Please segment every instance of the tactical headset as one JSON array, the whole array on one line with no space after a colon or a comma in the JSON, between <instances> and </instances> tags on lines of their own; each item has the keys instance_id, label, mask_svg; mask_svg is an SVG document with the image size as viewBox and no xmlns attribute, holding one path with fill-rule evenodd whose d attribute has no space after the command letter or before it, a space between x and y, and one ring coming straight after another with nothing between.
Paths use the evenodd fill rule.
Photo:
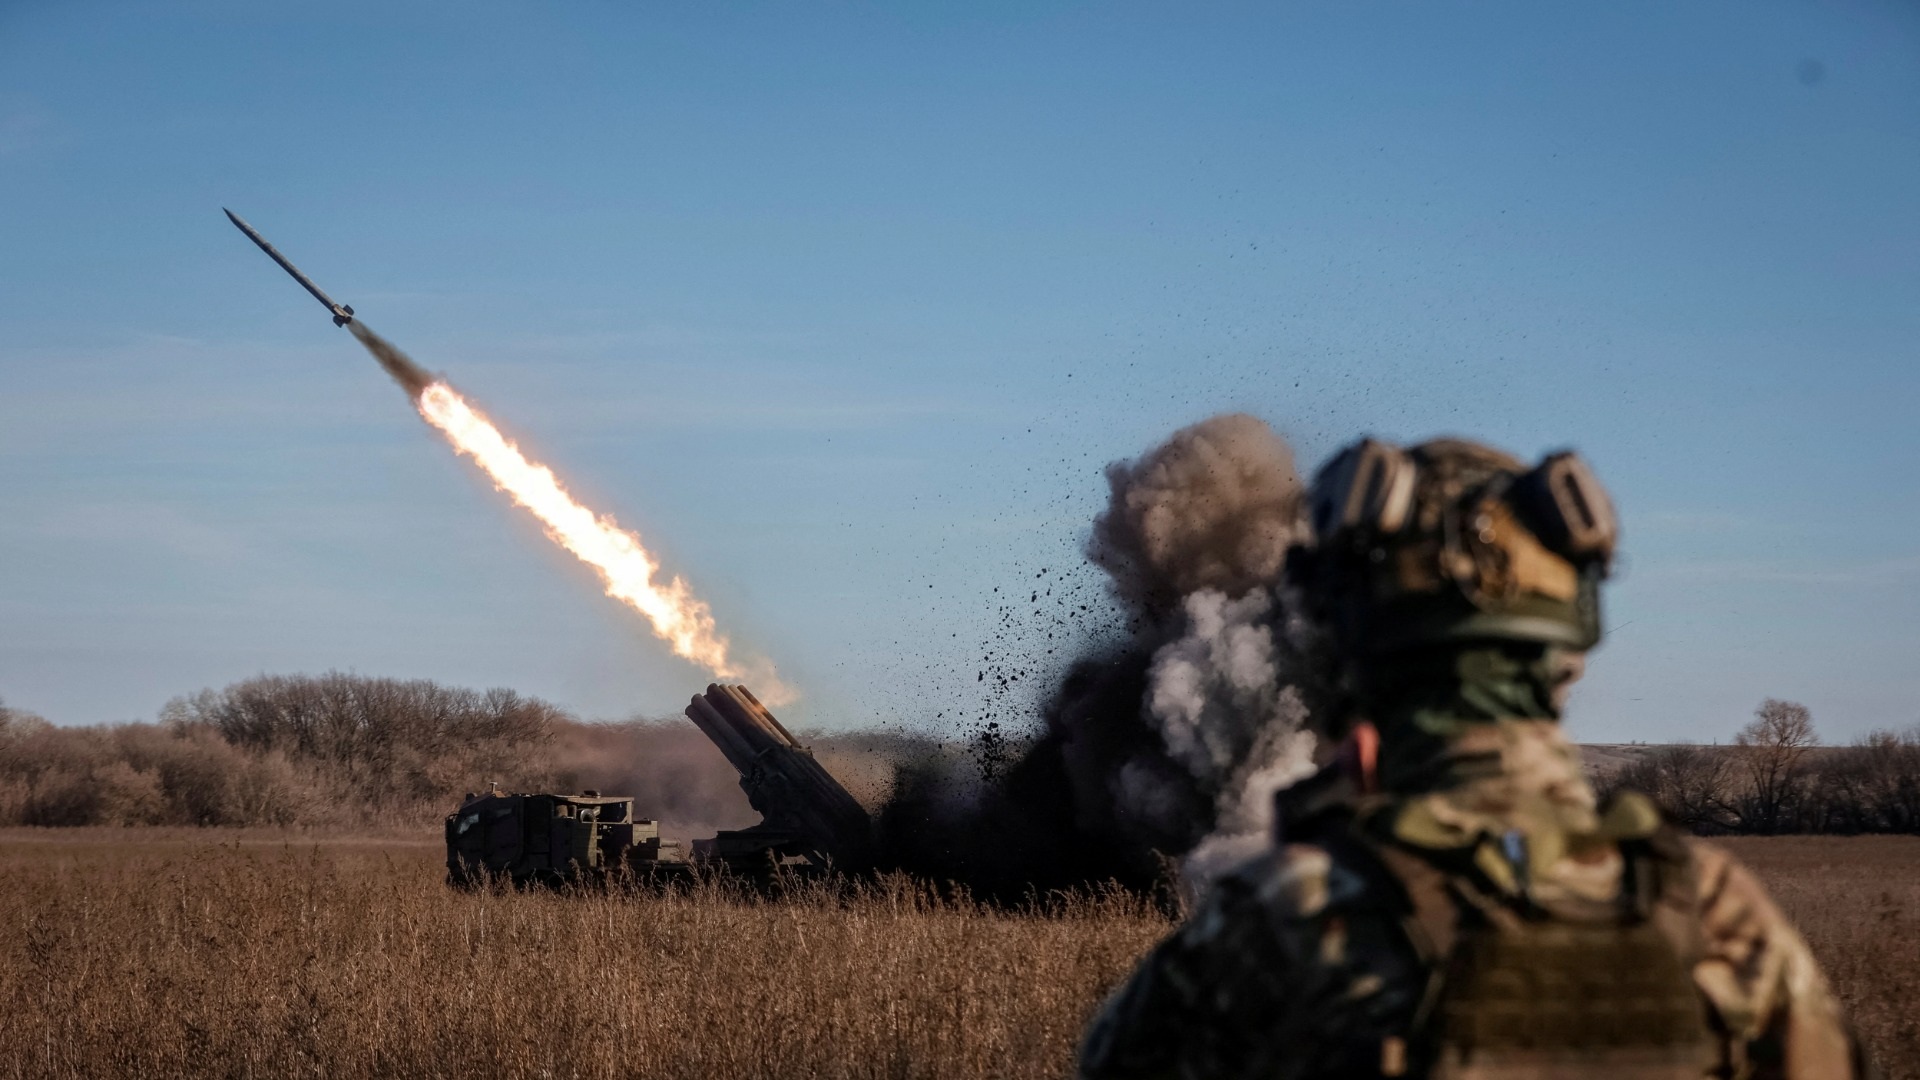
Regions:
<instances>
[{"instance_id":1,"label":"tactical headset","mask_svg":"<svg viewBox=\"0 0 1920 1080\"><path fill-rule=\"evenodd\" d=\"M1314 478L1308 502L1318 550L1303 560L1309 594L1317 592L1352 645L1374 651L1429 641L1484 637L1539 641L1585 649L1599 640L1598 582L1608 574L1619 528L1608 496L1585 462L1570 450L1551 454L1531 469L1489 447L1445 439L1405 449L1371 438L1342 449Z\"/></svg>"}]
</instances>

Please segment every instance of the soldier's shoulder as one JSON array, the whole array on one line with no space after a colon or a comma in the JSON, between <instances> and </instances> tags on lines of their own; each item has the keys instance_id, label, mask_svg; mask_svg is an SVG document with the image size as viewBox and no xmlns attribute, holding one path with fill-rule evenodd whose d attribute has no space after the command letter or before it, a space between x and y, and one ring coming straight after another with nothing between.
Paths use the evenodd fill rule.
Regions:
<instances>
[{"instance_id":1,"label":"soldier's shoulder","mask_svg":"<svg viewBox=\"0 0 1920 1080\"><path fill-rule=\"evenodd\" d=\"M1796 929L1776 904L1759 877L1724 847L1696 838L1687 838L1685 842L1692 868L1695 896L1702 925L1710 940L1773 941L1780 947L1803 953L1806 949Z\"/></svg>"},{"instance_id":2,"label":"soldier's shoulder","mask_svg":"<svg viewBox=\"0 0 1920 1080\"><path fill-rule=\"evenodd\" d=\"M1691 868L1697 897L1703 913L1724 915L1732 913L1768 921L1785 921L1761 881L1744 863L1722 846L1696 837L1685 837L1682 842Z\"/></svg>"},{"instance_id":3,"label":"soldier's shoulder","mask_svg":"<svg viewBox=\"0 0 1920 1080\"><path fill-rule=\"evenodd\" d=\"M1694 968L1694 979L1728 1031L1749 1044L1753 1053L1777 1057L1789 1054L1800 1066L1789 1075L1861 1076L1866 1066L1841 1010L1804 937L1774 901L1758 877L1724 847L1690 837L1686 842L1693 864L1699 924L1705 952Z\"/></svg>"},{"instance_id":4,"label":"soldier's shoulder","mask_svg":"<svg viewBox=\"0 0 1920 1080\"><path fill-rule=\"evenodd\" d=\"M1273 917L1284 919L1314 919L1364 900L1377 886L1367 867L1343 846L1306 842L1280 844L1241 865L1216 885L1216 893L1224 907L1256 905Z\"/></svg>"}]
</instances>

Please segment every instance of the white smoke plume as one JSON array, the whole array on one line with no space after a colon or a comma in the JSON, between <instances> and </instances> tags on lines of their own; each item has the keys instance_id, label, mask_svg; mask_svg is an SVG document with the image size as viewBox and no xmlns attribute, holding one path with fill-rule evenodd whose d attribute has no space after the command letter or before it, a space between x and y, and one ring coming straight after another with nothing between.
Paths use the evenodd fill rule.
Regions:
<instances>
[{"instance_id":1,"label":"white smoke plume","mask_svg":"<svg viewBox=\"0 0 1920 1080\"><path fill-rule=\"evenodd\" d=\"M1315 735L1305 727L1309 713L1294 679L1301 652L1285 634L1286 622L1275 618L1282 604L1272 589L1258 588L1235 600L1215 589L1203 589L1184 598L1185 632L1155 651L1149 671L1144 717L1159 732L1171 757L1187 769L1202 791L1214 792L1213 829L1185 858L1181 873L1187 887L1197 893L1220 874L1261 849L1271 835L1273 794L1314 770Z\"/></svg>"}]
</instances>

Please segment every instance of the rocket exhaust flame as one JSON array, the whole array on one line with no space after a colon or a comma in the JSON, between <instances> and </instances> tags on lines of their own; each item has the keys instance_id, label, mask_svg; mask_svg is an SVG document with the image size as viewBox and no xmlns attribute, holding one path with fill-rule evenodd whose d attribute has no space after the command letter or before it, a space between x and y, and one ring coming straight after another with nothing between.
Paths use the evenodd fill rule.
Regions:
<instances>
[{"instance_id":1,"label":"rocket exhaust flame","mask_svg":"<svg viewBox=\"0 0 1920 1080\"><path fill-rule=\"evenodd\" d=\"M348 327L410 396L422 417L445 436L457 452L472 458L496 487L540 520L548 536L599 574L607 594L645 616L654 631L677 655L702 666L721 680L750 679L770 704L785 704L796 696L765 662L747 665L733 658L727 638L718 633L710 608L677 575L664 583L655 580L660 565L635 533L623 529L609 516L599 515L573 498L549 468L531 461L480 412L442 379L425 371L404 354L355 319Z\"/></svg>"},{"instance_id":2,"label":"rocket exhaust flame","mask_svg":"<svg viewBox=\"0 0 1920 1080\"><path fill-rule=\"evenodd\" d=\"M795 694L780 681L769 663L757 663L751 671L731 658L727 639L717 633L710 609L678 576L663 584L653 580L659 564L633 533L622 530L610 517L598 515L572 498L548 468L529 461L492 423L441 379L429 373L358 320L351 307L336 303L245 221L227 209L227 218L332 314L335 325L346 326L408 394L423 417L446 436L458 452L474 458L496 486L543 523L549 537L598 571L607 593L647 617L656 635L669 643L675 654L702 665L720 680L752 679L771 705L791 702Z\"/></svg>"}]
</instances>

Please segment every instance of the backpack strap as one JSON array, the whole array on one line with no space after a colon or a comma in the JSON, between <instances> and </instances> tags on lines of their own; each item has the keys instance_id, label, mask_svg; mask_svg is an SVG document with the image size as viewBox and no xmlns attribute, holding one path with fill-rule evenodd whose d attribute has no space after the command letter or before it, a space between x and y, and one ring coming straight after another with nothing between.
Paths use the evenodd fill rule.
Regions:
<instances>
[{"instance_id":1,"label":"backpack strap","mask_svg":"<svg viewBox=\"0 0 1920 1080\"><path fill-rule=\"evenodd\" d=\"M1395 845L1378 843L1370 840L1364 842L1388 875L1397 883L1407 902L1401 928L1427 972L1426 983L1409 1025L1408 1038L1418 1048L1415 1056L1425 1061L1430 1042L1429 1035L1445 989L1446 976L1461 930L1461 907L1451 891L1448 875L1425 860Z\"/></svg>"}]
</instances>

